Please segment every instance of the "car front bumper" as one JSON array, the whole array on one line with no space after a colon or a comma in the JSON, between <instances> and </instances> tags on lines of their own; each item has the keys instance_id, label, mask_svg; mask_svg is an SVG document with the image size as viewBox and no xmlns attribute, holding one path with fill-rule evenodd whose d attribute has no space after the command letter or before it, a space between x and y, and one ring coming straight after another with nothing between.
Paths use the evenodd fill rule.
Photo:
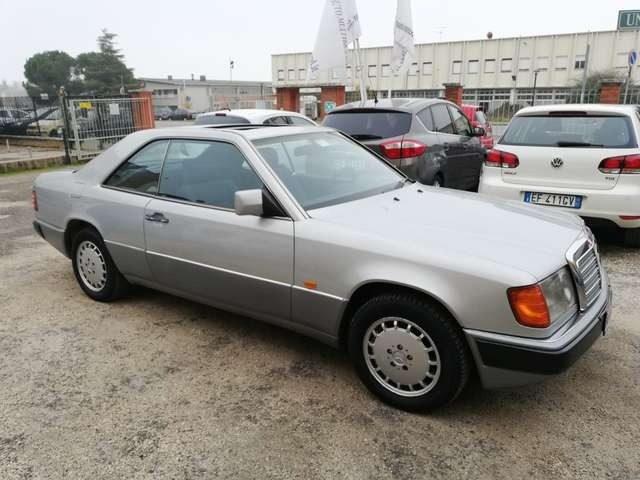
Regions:
<instances>
[{"instance_id":1,"label":"car front bumper","mask_svg":"<svg viewBox=\"0 0 640 480\"><path fill-rule=\"evenodd\" d=\"M605 280L603 291L599 299L588 311L583 313L568 326L564 326L549 339L533 339L465 329L465 334L474 357L483 387L490 388L512 387L542 381L550 376L565 371L587 351L600 336L605 334L611 316L612 294L611 289Z\"/></svg>"}]
</instances>

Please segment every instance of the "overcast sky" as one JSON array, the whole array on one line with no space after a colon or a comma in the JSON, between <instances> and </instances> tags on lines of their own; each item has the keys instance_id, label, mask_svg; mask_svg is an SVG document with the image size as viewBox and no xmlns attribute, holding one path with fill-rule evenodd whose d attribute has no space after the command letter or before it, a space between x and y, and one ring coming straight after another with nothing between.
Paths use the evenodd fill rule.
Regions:
<instances>
[{"instance_id":1,"label":"overcast sky","mask_svg":"<svg viewBox=\"0 0 640 480\"><path fill-rule=\"evenodd\" d=\"M2 47L0 51L0 80L22 80L25 60L34 53L47 50L62 50L72 55L96 49L96 38L103 27L118 34L119 44L136 76L147 77L173 75L177 77L205 74L209 78L228 79L228 58L235 59L234 79L267 80L271 78L270 54L312 50L324 0L253 0L163 1L111 0L100 2L89 0L0 0L0 25ZM502 37L616 29L617 10L639 8L640 3L629 0L535 0L530 1L482 0L412 0L416 43L436 41L479 39L492 30L495 38ZM361 45L378 46L391 44L396 0L357 0L363 33Z\"/></svg>"}]
</instances>

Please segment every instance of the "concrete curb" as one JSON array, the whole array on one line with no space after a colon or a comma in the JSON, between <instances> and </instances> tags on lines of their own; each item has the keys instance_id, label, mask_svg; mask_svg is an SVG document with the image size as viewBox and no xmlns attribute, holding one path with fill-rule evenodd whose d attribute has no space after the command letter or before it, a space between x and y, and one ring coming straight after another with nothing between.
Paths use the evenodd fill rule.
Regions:
<instances>
[{"instance_id":1,"label":"concrete curb","mask_svg":"<svg viewBox=\"0 0 640 480\"><path fill-rule=\"evenodd\" d=\"M30 159L13 160L4 162L0 162L0 174L14 172L45 168L64 165L65 158L64 151L62 153L40 158ZM91 158L84 158L80 161L76 158L72 157L71 164L75 164L84 163Z\"/></svg>"}]
</instances>

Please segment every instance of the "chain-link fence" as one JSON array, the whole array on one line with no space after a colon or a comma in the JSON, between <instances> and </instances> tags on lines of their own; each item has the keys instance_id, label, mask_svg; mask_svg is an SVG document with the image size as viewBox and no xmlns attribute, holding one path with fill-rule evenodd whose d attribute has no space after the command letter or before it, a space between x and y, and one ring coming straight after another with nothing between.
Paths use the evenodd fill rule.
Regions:
<instances>
[{"instance_id":1,"label":"chain-link fence","mask_svg":"<svg viewBox=\"0 0 640 480\"><path fill-rule=\"evenodd\" d=\"M63 125L58 98L20 96L18 97L0 97L0 134L14 135L60 136Z\"/></svg>"}]
</instances>

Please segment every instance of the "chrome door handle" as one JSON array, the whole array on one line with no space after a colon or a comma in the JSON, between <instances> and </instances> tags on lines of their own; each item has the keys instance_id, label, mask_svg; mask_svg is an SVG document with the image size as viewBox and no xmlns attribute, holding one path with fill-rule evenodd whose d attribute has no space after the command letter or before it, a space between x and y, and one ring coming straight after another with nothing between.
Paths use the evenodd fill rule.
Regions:
<instances>
[{"instance_id":1,"label":"chrome door handle","mask_svg":"<svg viewBox=\"0 0 640 480\"><path fill-rule=\"evenodd\" d=\"M158 212L154 212L153 214L145 214L145 220L153 222L163 223L164 224L169 223L169 219L165 217L162 213Z\"/></svg>"}]
</instances>

